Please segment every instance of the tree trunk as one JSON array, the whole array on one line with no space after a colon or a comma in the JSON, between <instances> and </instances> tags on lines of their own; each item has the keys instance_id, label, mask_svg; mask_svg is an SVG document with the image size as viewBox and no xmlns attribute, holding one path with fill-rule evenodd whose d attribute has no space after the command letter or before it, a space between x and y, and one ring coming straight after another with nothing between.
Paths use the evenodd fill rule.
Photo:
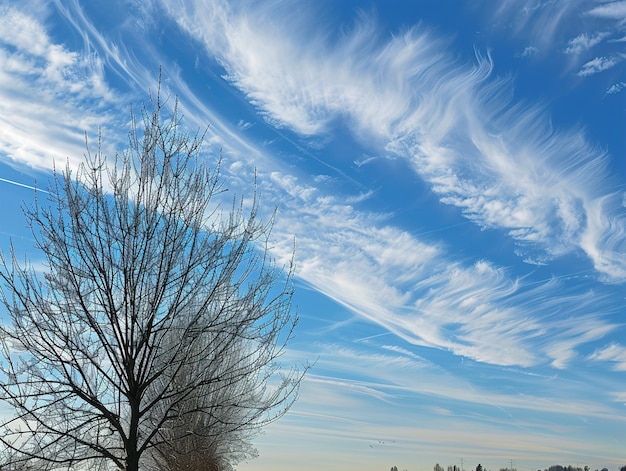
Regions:
<instances>
[{"instance_id":1,"label":"tree trunk","mask_svg":"<svg viewBox=\"0 0 626 471\"><path fill-rule=\"evenodd\" d=\"M139 471L139 464L138 439L139 417L140 406L138 398L130 398L130 424L128 440L126 444L126 466L125 471Z\"/></svg>"}]
</instances>

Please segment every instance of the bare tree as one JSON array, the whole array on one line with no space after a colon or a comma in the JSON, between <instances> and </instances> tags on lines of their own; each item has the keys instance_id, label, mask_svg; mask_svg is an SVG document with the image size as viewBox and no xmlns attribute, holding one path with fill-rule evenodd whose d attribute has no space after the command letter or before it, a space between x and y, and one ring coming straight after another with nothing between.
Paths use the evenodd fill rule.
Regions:
<instances>
[{"instance_id":1,"label":"bare tree","mask_svg":"<svg viewBox=\"0 0 626 471\"><path fill-rule=\"evenodd\" d=\"M142 109L140 127L133 116L128 149L109 161L103 154L100 142L96 153L87 150L86 160L74 174L69 168L54 177L48 204L38 203L24 210L38 246L46 258L46 273L40 274L27 263L20 264L12 249L10 261L1 255L0 278L4 281L3 298L12 323L0 326L3 360L0 381L0 398L15 408L17 416L1 424L0 441L11 454L11 464L53 469L84 465L92 469L111 466L131 471L178 456L193 445L204 465L192 469L221 469L249 454L249 440L259 428L283 415L293 403L305 369L280 370L278 360L291 337L298 317L291 310L293 267L277 268L267 249L271 224L259 221L256 191L247 211L236 200L223 211L219 203L223 192L218 163L211 170L200 155L203 135L188 136L182 129L176 105L169 113L158 93L150 109Z\"/></svg>"}]
</instances>

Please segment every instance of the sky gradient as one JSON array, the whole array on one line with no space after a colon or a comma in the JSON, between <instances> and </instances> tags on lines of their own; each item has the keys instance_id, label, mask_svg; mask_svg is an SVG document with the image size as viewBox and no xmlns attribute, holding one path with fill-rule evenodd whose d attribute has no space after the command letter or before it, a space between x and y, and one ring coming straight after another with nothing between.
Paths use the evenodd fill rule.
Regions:
<instances>
[{"instance_id":1,"label":"sky gradient","mask_svg":"<svg viewBox=\"0 0 626 471\"><path fill-rule=\"evenodd\" d=\"M40 260L21 212L21 205L42 197L53 168L75 167L85 154L85 136L97 143L99 128L107 154L124 149L131 103L136 109L156 86L161 67L164 91L179 98L185 124L191 131L209 126L205 153L211 160L222 151L223 173L230 194L250 195L255 171L265 213L278 209L271 250L279 262L287 259L296 238L296 302L301 320L284 365L314 362L294 409L255 440L261 457L240 465L242 471L342 469L346 471L431 470L436 463L474 469L478 463L494 471L511 465L525 471L570 464L614 471L626 463L626 95L626 1L588 0L291 1L149 0L144 1L0 0L0 248L7 252L10 242L36 264Z\"/></svg>"}]
</instances>

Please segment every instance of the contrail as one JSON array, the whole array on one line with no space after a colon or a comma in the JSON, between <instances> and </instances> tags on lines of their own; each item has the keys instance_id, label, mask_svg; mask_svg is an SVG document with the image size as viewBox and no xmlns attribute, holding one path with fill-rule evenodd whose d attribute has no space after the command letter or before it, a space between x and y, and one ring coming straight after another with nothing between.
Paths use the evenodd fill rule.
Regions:
<instances>
[{"instance_id":1,"label":"contrail","mask_svg":"<svg viewBox=\"0 0 626 471\"><path fill-rule=\"evenodd\" d=\"M0 181L12 184L18 186L26 188L45 193L49 193L48 191L32 186L14 181L3 178L0 177Z\"/></svg>"}]
</instances>

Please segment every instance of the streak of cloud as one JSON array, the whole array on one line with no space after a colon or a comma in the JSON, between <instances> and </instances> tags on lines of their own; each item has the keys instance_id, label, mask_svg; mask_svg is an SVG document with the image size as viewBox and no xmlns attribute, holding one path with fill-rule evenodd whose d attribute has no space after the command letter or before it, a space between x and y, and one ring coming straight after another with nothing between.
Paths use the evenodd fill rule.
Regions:
<instances>
[{"instance_id":1,"label":"streak of cloud","mask_svg":"<svg viewBox=\"0 0 626 471\"><path fill-rule=\"evenodd\" d=\"M603 180L602 155L587 144L579 132L563 135L543 128L541 109L504 108L501 81L489 79L492 65L488 57L479 57L476 66L460 66L440 52L441 40L415 29L384 43L372 36L376 26L365 16L334 50L329 50L327 63L296 48L305 47L296 39L288 47L276 28L266 28L275 36L258 39L256 27L268 18L262 11L253 24L246 15L236 17L224 5L216 10L190 11L178 21L202 35L210 49L219 45L220 55L236 84L246 90L271 120L306 134L326 133L326 125L339 113L348 114L354 134L373 136L377 143L408 159L445 203L461 207L470 220L484 227L505 228L515 240L543 247L548 254L563 254L576 248L581 232L587 234L583 247L604 264L598 268L613 276L622 262L615 253L597 249L599 238L608 238L602 247L619 246L623 239L616 226L604 204L592 198ZM359 199L331 196L289 174L264 153L239 136L229 142L232 157L248 155L248 159L232 163L228 182L245 193L244 182L258 168L259 184L270 198L281 203L281 212L275 226L279 261L289 256L294 233L298 239L299 278L364 318L381 325L409 343L442 349L486 363L529 366L547 363L562 369L577 356L577 348L615 329L600 316L603 298L596 294L593 304L584 289L575 294L553 295L557 279L529 287L486 260L466 264L453 260L442 246L425 241L386 222L387 215L356 210ZM169 85L180 92L197 122L211 117L218 135L237 134L207 108L176 73L171 76ZM587 324L585 333L563 320L548 321L540 315L550 303L566 306ZM145 67L129 66L138 81L148 80L149 72ZM251 66L251 54L264 61L264 72ZM42 51L52 44L44 32L39 33ZM594 203L595 219L580 217ZM89 21L79 10L73 22ZM102 37L84 41L88 44L107 42ZM563 152L569 155L567 166L561 167ZM248 46L242 51L233 38ZM317 47L330 48L319 38ZM157 52L146 46L154 61ZM108 60L125 62L120 55ZM507 349L495 348L504 341ZM84 32L95 28L83 25Z\"/></svg>"},{"instance_id":2,"label":"streak of cloud","mask_svg":"<svg viewBox=\"0 0 626 471\"><path fill-rule=\"evenodd\" d=\"M24 163L35 169L51 169L55 160L59 166L70 160L74 166L85 150L85 130L96 136L98 127L111 124L110 107L116 99L105 83L102 63L96 56L80 54L54 42L47 33L40 20L31 15L29 8L37 8L36 3L18 6L0 5L0 130L0 151L9 161Z\"/></svg>"},{"instance_id":3,"label":"streak of cloud","mask_svg":"<svg viewBox=\"0 0 626 471\"><path fill-rule=\"evenodd\" d=\"M589 358L590 360L600 362L611 362L615 371L626 371L626 347L612 342L611 344L601 349L595 351Z\"/></svg>"},{"instance_id":4,"label":"streak of cloud","mask_svg":"<svg viewBox=\"0 0 626 471\"><path fill-rule=\"evenodd\" d=\"M619 82L612 85L607 89L606 94L613 95L621 92L626 86L626 82Z\"/></svg>"},{"instance_id":5,"label":"streak of cloud","mask_svg":"<svg viewBox=\"0 0 626 471\"><path fill-rule=\"evenodd\" d=\"M599 5L598 5L588 10L587 13L592 16L609 19L620 20L626 20L626 1L610 1Z\"/></svg>"},{"instance_id":6,"label":"streak of cloud","mask_svg":"<svg viewBox=\"0 0 626 471\"><path fill-rule=\"evenodd\" d=\"M17 186L33 190L44 193L50 193L47 191L35 186L29 185L15 181L3 178L0 177L0 181L11 184Z\"/></svg>"},{"instance_id":7,"label":"streak of cloud","mask_svg":"<svg viewBox=\"0 0 626 471\"><path fill-rule=\"evenodd\" d=\"M477 66L459 66L437 50L441 40L414 29L386 44L371 38L376 26L364 17L336 51L329 52L330 62L319 64L313 56L279 49L300 47L296 40L289 47L273 27L274 36L259 40L255 27L268 18L261 13L254 24L245 17L229 19L225 8L182 16L179 21L191 28L195 21L218 21L192 31L212 34L206 39L208 47L224 46L222 60L231 70L231 78L241 87L257 86L252 95L258 106L266 106L267 118L303 133L323 133L336 112L349 113L355 135L372 134L380 144L412 161L417 171L447 203L462 207L469 219L482 226L507 229L516 240L542 246L551 255L574 250L576 238L587 222L578 215L585 208L586 192L593 192L602 181L601 155L588 145L578 131L565 136L542 128L542 110L514 107L502 112L502 81L490 80L491 64L488 57L479 57ZM275 228L279 243L274 247L280 261L290 253L293 233L298 239L299 276L311 286L367 319L381 325L410 343L443 349L487 363L529 366L548 362L561 369L571 362L580 346L611 331L614 327L602 320L585 292L565 297L553 296L554 280L530 288L487 261L468 265L453 261L442 248L385 223L386 215L357 211L348 200L342 201L300 181L295 175L275 170L276 160L259 167L259 182L268 196L282 204ZM239 136L230 142L230 155L255 156L252 160L241 160L228 178L237 189L262 161L270 159ZM168 83L181 94L196 121L210 118L219 133L235 134L197 98L176 73ZM558 321L552 324L541 318L539 306L548 302L566 304L579 316L586 316L589 336ZM209 41L229 41L237 37L258 58L276 47L281 53L264 58L265 72L246 69L251 56L241 54L235 43L214 44ZM495 124L506 130L495 136L478 123L493 121L494 114L502 117ZM148 69L133 67L137 82L148 79ZM587 241L590 247L603 235L601 218L596 225L599 233ZM559 168L561 152L571 156L567 167ZM475 151L471 157L459 153L461 144ZM621 260L606 259L607 273ZM296 67L281 59L285 56L303 66ZM272 74L288 79L295 74L293 86ZM504 341L508 347L504 351L493 346ZM372 75L374 70L386 70L383 76ZM469 172L468 162L480 163ZM602 297L595 297L596 306L602 306ZM483 103L489 90L494 98ZM285 83L286 88L276 87L274 83ZM250 45L264 45L261 51ZM368 99L380 94L380 101ZM606 218L601 205L598 214ZM555 207L545 206L556 199ZM580 194L571 201L574 190ZM559 341L549 346L548 339Z\"/></svg>"},{"instance_id":8,"label":"streak of cloud","mask_svg":"<svg viewBox=\"0 0 626 471\"><path fill-rule=\"evenodd\" d=\"M616 57L597 57L585 63L577 74L578 76L585 77L593 75L607 70L613 67L623 60L623 58L615 56Z\"/></svg>"},{"instance_id":9,"label":"streak of cloud","mask_svg":"<svg viewBox=\"0 0 626 471\"><path fill-rule=\"evenodd\" d=\"M554 130L544 109L510 102L508 81L492 77L491 58L478 54L475 65L461 65L441 51L443 42L428 31L414 28L385 42L378 38L375 22L364 16L332 48L322 36L309 34L302 18L291 11L286 17L280 2L246 12L216 2L209 10L168 3L171 12L186 12L174 17L182 27L202 41L226 68L229 77L265 115L270 123L288 127L303 135L327 134L331 121L345 116L356 138L378 145L411 161L419 174L444 203L459 207L469 219L481 227L504 230L520 244L520 252L538 263L581 249L590 257L603 279L618 282L626 280L626 261L623 255L625 221L615 210L615 196L604 192L606 155L587 141L582 130ZM599 59L582 67L583 75L599 72L615 64L618 59Z\"/></svg>"},{"instance_id":10,"label":"streak of cloud","mask_svg":"<svg viewBox=\"0 0 626 471\"><path fill-rule=\"evenodd\" d=\"M567 47L564 49L564 53L569 54L579 54L588 50L599 44L606 38L610 35L606 32L598 32L593 34L582 33L569 41Z\"/></svg>"}]
</instances>

